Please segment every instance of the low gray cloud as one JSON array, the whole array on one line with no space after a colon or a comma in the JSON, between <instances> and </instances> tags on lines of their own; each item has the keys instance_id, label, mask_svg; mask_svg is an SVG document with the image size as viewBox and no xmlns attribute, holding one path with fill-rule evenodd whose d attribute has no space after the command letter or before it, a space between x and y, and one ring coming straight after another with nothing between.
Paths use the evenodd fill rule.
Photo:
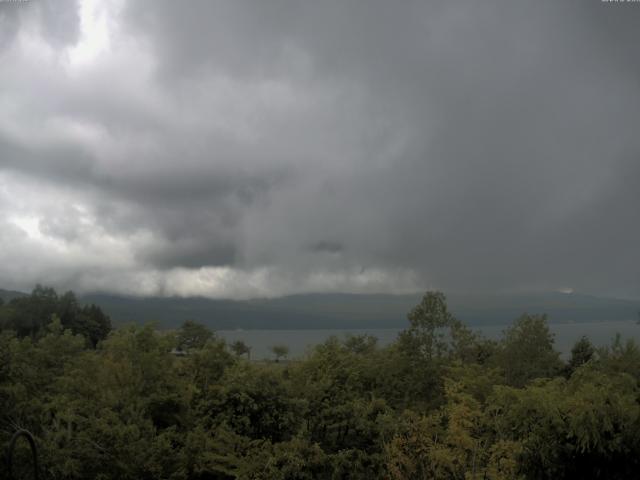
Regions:
<instances>
[{"instance_id":1,"label":"low gray cloud","mask_svg":"<svg viewBox=\"0 0 640 480\"><path fill-rule=\"evenodd\" d=\"M638 260L640 188L640 138L636 132L640 114L640 64L636 47L640 5L602 2L405 2L296 2L279 0L250 5L241 2L91 1L78 2L27 2L34 5L0 3L3 48L0 52L0 209L3 221L0 285L22 289L38 281L84 290L242 297L313 291L408 291L434 287L449 290L547 290L564 288L639 298Z\"/></svg>"},{"instance_id":2,"label":"low gray cloud","mask_svg":"<svg viewBox=\"0 0 640 480\"><path fill-rule=\"evenodd\" d=\"M37 1L4 1L0 6L0 50L11 43L20 31L30 29L38 31L45 41L55 47L59 47L75 43L78 39L79 29L79 6L77 0L41 0Z\"/></svg>"}]
</instances>

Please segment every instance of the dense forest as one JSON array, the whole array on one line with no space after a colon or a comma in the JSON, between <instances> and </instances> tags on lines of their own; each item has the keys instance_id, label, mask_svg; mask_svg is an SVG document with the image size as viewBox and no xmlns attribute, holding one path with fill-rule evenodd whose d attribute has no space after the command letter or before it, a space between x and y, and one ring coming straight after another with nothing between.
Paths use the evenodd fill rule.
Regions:
<instances>
[{"instance_id":1,"label":"dense forest","mask_svg":"<svg viewBox=\"0 0 640 480\"><path fill-rule=\"evenodd\" d=\"M191 321L174 331L159 331L152 325L112 328L108 317L95 305L80 305L71 292L60 296L52 289L37 287L31 295L0 304L0 445L5 451L13 432L23 427L34 434L38 447L41 479L482 479L634 479L640 469L640 349L633 341L623 342L616 336L608 348L595 348L586 337L577 342L565 362L555 349L545 316L524 314L504 331L501 341L487 340L458 321L448 310L444 294L429 291L409 313L407 327L392 345L381 348L372 336L333 338L315 347L305 358L286 361L252 361L244 344L228 345L204 326ZM30 464L26 443L19 443L15 463L24 467Z\"/></svg>"}]
</instances>

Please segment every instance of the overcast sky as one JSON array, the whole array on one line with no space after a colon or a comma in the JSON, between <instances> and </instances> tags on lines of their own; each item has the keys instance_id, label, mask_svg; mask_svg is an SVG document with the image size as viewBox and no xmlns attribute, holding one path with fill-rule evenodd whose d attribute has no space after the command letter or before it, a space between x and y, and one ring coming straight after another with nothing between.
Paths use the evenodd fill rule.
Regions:
<instances>
[{"instance_id":1,"label":"overcast sky","mask_svg":"<svg viewBox=\"0 0 640 480\"><path fill-rule=\"evenodd\" d=\"M640 299L640 3L604 3L599 0L565 1L252 1L33 1L0 3L0 287L30 290L36 282L83 291L246 298L304 292L410 292L433 288L449 291L531 291L565 289Z\"/></svg>"}]
</instances>

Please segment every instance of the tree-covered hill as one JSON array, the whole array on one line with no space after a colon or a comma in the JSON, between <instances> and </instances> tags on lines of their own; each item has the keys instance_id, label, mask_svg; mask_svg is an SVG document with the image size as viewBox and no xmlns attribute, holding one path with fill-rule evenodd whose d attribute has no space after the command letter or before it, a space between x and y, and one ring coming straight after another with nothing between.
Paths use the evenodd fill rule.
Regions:
<instances>
[{"instance_id":1,"label":"tree-covered hill","mask_svg":"<svg viewBox=\"0 0 640 480\"><path fill-rule=\"evenodd\" d=\"M0 289L0 301L7 302L15 298L18 298L27 296L28 294L21 292L17 291Z\"/></svg>"}]
</instances>

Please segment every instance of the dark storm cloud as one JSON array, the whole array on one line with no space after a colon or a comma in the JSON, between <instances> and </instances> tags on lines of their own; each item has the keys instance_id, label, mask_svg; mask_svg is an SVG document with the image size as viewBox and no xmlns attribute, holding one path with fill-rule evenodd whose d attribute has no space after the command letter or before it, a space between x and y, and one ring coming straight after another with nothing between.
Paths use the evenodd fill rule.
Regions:
<instances>
[{"instance_id":1,"label":"dark storm cloud","mask_svg":"<svg viewBox=\"0 0 640 480\"><path fill-rule=\"evenodd\" d=\"M235 257L235 244L239 241L233 231L243 210L261 199L269 189L280 181L278 170L260 175L256 172L240 172L235 169L181 166L183 159L166 159L170 168L168 172L136 172L124 165L120 171L111 171L94 162L89 152L71 145L42 149L29 149L0 138L0 148L4 153L0 166L7 171L16 171L53 182L89 196L102 225L112 232L132 232L142 229L149 229L167 242L167 247L158 246L151 252L140 253L140 258L151 259L160 266L187 266L232 264ZM59 217L43 219L41 223L46 234L68 238L72 231L73 217L68 218L66 212ZM129 204L124 210L109 208L109 204L114 200Z\"/></svg>"},{"instance_id":2,"label":"dark storm cloud","mask_svg":"<svg viewBox=\"0 0 640 480\"><path fill-rule=\"evenodd\" d=\"M315 252L327 253L334 254L342 252L344 248L340 243L329 241L323 240L318 242L311 246L311 250Z\"/></svg>"},{"instance_id":3,"label":"dark storm cloud","mask_svg":"<svg viewBox=\"0 0 640 480\"><path fill-rule=\"evenodd\" d=\"M13 95L0 96L0 107L43 134L34 139L5 122L0 124L0 172L49 183L77 201L79 210L53 210L39 223L42 234L80 245L92 227L132 254L126 268L131 278L152 277L159 291L240 295L284 293L312 289L392 290L433 286L449 290L574 289L638 297L640 289L636 268L640 235L637 208L640 203L640 137L636 134L640 113L639 5L595 1L543 2L294 2L285 0L259 3L138 1L110 8L111 51L89 67L65 70L63 60L49 64L50 75L35 80L23 50L5 48L0 64L17 59L2 87ZM80 39L77 9L45 3L39 9L43 39L58 51ZM227 282L225 286L195 287L190 279L201 267L230 268L231 276L195 282ZM12 10L1 7L11 39L27 23ZM24 218L42 216L43 205L16 204ZM99 264L92 272L107 272L99 286L108 290L118 276ZM174 269L187 269L177 280L164 278Z\"/></svg>"}]
</instances>

